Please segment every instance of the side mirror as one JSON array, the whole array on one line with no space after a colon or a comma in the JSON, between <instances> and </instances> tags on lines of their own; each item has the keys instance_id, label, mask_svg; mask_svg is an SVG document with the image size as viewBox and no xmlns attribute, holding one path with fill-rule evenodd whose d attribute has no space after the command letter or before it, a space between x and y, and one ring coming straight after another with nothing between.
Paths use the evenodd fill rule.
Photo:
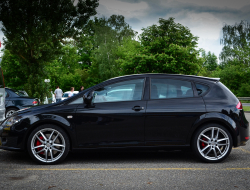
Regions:
<instances>
[{"instance_id":1,"label":"side mirror","mask_svg":"<svg viewBox=\"0 0 250 190\"><path fill-rule=\"evenodd\" d=\"M93 107L93 100L95 95L93 90L92 92L91 92L87 95L88 94L84 94L83 97L84 102L87 106L88 107Z\"/></svg>"}]
</instances>

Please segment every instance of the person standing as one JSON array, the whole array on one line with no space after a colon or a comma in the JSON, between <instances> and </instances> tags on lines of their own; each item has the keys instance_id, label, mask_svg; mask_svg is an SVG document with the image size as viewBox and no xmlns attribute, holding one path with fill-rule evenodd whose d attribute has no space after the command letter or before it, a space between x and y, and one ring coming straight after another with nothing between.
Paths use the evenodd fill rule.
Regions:
<instances>
[{"instance_id":1,"label":"person standing","mask_svg":"<svg viewBox=\"0 0 250 190\"><path fill-rule=\"evenodd\" d=\"M63 93L61 89L60 90L59 86L57 86L55 91L54 92L56 100L56 102L60 102L62 98Z\"/></svg>"},{"instance_id":2,"label":"person standing","mask_svg":"<svg viewBox=\"0 0 250 190\"><path fill-rule=\"evenodd\" d=\"M51 95L51 103L56 103L56 99L54 94L52 90L53 89L50 89Z\"/></svg>"},{"instance_id":3,"label":"person standing","mask_svg":"<svg viewBox=\"0 0 250 190\"><path fill-rule=\"evenodd\" d=\"M74 87L71 87L71 91L69 92L68 97L72 97L74 94L73 95L74 90Z\"/></svg>"},{"instance_id":4,"label":"person standing","mask_svg":"<svg viewBox=\"0 0 250 190\"><path fill-rule=\"evenodd\" d=\"M79 90L79 93L84 90L84 87L82 85Z\"/></svg>"}]
</instances>

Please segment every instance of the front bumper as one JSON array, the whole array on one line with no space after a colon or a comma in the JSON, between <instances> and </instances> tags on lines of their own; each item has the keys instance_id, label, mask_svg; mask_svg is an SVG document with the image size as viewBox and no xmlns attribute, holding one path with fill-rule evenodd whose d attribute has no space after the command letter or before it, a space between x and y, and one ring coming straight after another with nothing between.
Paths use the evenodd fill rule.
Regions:
<instances>
[{"instance_id":1,"label":"front bumper","mask_svg":"<svg viewBox=\"0 0 250 190\"><path fill-rule=\"evenodd\" d=\"M11 150L20 150L22 149L18 147L18 137L16 136L11 136L9 135L10 131L10 127L6 127L0 126L0 149Z\"/></svg>"}]
</instances>

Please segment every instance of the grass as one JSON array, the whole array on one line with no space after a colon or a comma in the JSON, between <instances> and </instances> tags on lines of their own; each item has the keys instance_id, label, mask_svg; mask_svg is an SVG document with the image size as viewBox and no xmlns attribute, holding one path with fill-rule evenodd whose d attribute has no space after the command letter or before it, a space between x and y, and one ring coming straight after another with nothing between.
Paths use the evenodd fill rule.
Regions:
<instances>
[{"instance_id":1,"label":"grass","mask_svg":"<svg viewBox=\"0 0 250 190\"><path fill-rule=\"evenodd\" d=\"M246 111L250 111L250 106L243 106L243 110Z\"/></svg>"},{"instance_id":2,"label":"grass","mask_svg":"<svg viewBox=\"0 0 250 190\"><path fill-rule=\"evenodd\" d=\"M241 103L250 103L250 100L240 100Z\"/></svg>"}]
</instances>

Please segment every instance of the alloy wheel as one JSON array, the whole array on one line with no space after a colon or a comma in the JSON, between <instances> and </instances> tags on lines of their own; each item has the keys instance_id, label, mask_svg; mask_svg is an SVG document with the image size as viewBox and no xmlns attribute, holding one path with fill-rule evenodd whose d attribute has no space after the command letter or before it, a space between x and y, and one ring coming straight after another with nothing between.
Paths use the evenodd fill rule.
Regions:
<instances>
[{"instance_id":1,"label":"alloy wheel","mask_svg":"<svg viewBox=\"0 0 250 190\"><path fill-rule=\"evenodd\" d=\"M8 112L7 110L6 117L6 118L10 116L16 112L16 110L9 110Z\"/></svg>"},{"instance_id":2,"label":"alloy wheel","mask_svg":"<svg viewBox=\"0 0 250 190\"><path fill-rule=\"evenodd\" d=\"M46 163L52 163L56 161L61 158L64 153L66 146L65 140L62 134L58 131L54 129L50 128L44 128L35 133L31 141L31 149L33 156L40 161Z\"/></svg>"},{"instance_id":3,"label":"alloy wheel","mask_svg":"<svg viewBox=\"0 0 250 190\"><path fill-rule=\"evenodd\" d=\"M209 127L205 129L199 134L199 135L197 139L197 147L199 152L201 156L208 160L219 160L223 158L228 152L230 149L230 144L231 142L227 132L222 129L218 127Z\"/></svg>"}]
</instances>

